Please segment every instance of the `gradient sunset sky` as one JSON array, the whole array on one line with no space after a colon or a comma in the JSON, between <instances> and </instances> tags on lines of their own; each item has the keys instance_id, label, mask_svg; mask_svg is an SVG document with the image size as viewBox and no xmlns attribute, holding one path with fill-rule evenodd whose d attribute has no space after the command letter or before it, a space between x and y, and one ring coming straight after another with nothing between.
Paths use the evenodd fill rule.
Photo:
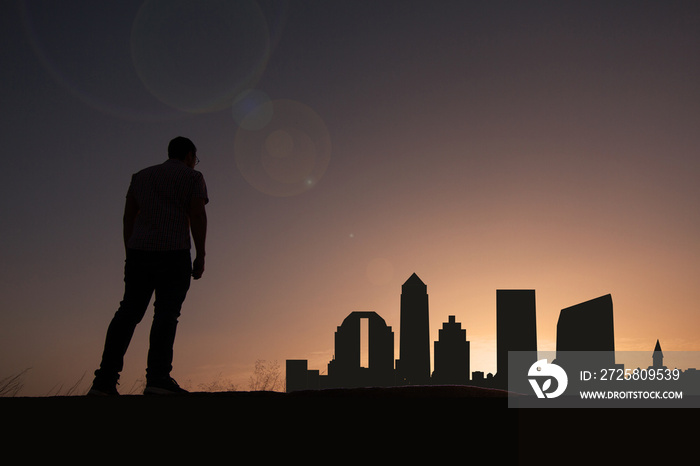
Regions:
<instances>
[{"instance_id":1,"label":"gradient sunset sky","mask_svg":"<svg viewBox=\"0 0 700 466\"><path fill-rule=\"evenodd\" d=\"M415 272L429 288L431 343L451 314L468 331L472 370L495 372L496 289L536 289L538 349L554 350L559 310L610 293L613 299L616 349L652 351L658 338L664 351L700 351L700 181L700 3L695 1L236 1L5 1L0 3L2 133L0 331L0 378L28 370L22 395L46 395L83 379L86 386L99 363L105 332L123 294L122 210L131 173L165 160L168 140L182 134L195 142L210 195L206 274L193 282L178 326L173 376L190 390L221 377L246 391L256 360L308 359L310 368L325 372L334 352L334 331L353 310L375 310L393 327L398 359L400 286ZM128 353L120 388L125 393L144 372L151 311L138 328Z\"/></svg>"}]
</instances>

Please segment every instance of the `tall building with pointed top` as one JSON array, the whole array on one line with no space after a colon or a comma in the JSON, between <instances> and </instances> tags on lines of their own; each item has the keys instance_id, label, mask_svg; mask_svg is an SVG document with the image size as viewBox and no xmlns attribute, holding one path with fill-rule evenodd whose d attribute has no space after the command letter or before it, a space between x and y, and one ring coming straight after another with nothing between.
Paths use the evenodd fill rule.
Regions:
<instances>
[{"instance_id":1,"label":"tall building with pointed top","mask_svg":"<svg viewBox=\"0 0 700 466\"><path fill-rule=\"evenodd\" d=\"M663 359L664 357L661 349L659 340L657 339L656 345L652 356L653 364L650 368L659 369L667 368L663 363Z\"/></svg>"},{"instance_id":2,"label":"tall building with pointed top","mask_svg":"<svg viewBox=\"0 0 700 466\"><path fill-rule=\"evenodd\" d=\"M397 362L397 370L399 377L399 381L405 384L427 384L430 379L430 353L429 330L429 312L427 287L414 272L403 285L400 302L400 358Z\"/></svg>"}]
</instances>

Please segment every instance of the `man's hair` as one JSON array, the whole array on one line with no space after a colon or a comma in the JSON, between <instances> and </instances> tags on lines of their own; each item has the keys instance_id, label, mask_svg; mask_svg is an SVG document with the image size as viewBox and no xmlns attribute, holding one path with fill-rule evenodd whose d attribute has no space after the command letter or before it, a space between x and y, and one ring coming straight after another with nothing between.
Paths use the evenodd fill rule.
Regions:
<instances>
[{"instance_id":1,"label":"man's hair","mask_svg":"<svg viewBox=\"0 0 700 466\"><path fill-rule=\"evenodd\" d=\"M196 148L190 139L183 137L179 136L171 140L168 146L168 157L177 159L184 160L187 155L190 151L196 152Z\"/></svg>"}]
</instances>

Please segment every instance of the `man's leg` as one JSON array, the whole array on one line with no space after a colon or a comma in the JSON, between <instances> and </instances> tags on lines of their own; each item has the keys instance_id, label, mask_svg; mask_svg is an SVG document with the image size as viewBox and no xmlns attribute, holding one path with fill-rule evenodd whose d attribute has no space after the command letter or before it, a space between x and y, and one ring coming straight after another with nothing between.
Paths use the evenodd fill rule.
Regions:
<instances>
[{"instance_id":1,"label":"man's leg","mask_svg":"<svg viewBox=\"0 0 700 466\"><path fill-rule=\"evenodd\" d=\"M95 384L115 385L123 368L124 357L134 333L135 328L142 319L147 309L154 291L152 264L140 254L129 252L127 257L124 276L125 288L124 295L119 308L112 319L108 328L100 367L95 373Z\"/></svg>"},{"instance_id":2,"label":"man's leg","mask_svg":"<svg viewBox=\"0 0 700 466\"><path fill-rule=\"evenodd\" d=\"M165 255L159 272L155 293L154 316L150 334L150 345L148 354L147 383L159 380L169 380L172 368L174 340L180 312L190 286L190 281L192 269L189 251L179 251Z\"/></svg>"}]
</instances>

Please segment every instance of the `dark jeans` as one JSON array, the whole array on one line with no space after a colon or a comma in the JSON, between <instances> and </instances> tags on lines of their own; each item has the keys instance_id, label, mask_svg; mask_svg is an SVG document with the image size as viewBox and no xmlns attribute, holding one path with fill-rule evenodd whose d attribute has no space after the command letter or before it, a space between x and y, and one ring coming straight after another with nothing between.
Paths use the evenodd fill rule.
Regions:
<instances>
[{"instance_id":1,"label":"dark jeans","mask_svg":"<svg viewBox=\"0 0 700 466\"><path fill-rule=\"evenodd\" d=\"M146 371L147 379L168 377L172 369L173 347L178 320L182 306L189 288L192 269L190 250L160 252L133 250L128 250L126 259L124 275L125 289L123 299L108 328L101 364L95 375L104 380L116 382L123 367L124 357L136 327L144 316L153 295L155 293L153 322L151 327Z\"/></svg>"}]
</instances>

